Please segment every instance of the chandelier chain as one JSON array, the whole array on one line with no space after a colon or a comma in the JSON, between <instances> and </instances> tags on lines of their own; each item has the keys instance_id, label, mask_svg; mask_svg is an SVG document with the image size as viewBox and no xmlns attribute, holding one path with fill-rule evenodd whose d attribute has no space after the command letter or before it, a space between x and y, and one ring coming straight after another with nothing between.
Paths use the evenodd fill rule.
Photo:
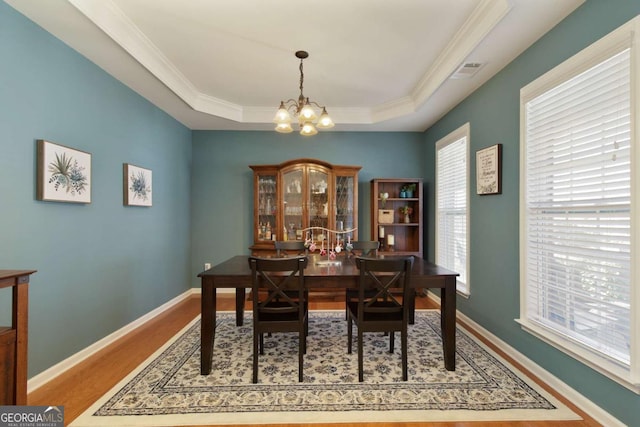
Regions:
<instances>
[{"instance_id":1,"label":"chandelier chain","mask_svg":"<svg viewBox=\"0 0 640 427\"><path fill-rule=\"evenodd\" d=\"M300 69L300 83L299 87L300 91L300 98L304 98L303 93L303 83L304 79L303 66L303 59L301 59L300 62L299 71ZM300 105L299 110L301 107Z\"/></svg>"}]
</instances>

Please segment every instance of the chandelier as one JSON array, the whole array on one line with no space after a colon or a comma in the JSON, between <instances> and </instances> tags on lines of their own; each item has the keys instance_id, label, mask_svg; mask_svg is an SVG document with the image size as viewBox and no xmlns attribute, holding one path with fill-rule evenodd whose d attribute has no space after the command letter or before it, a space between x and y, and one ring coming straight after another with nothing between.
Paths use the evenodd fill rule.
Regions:
<instances>
[{"instance_id":1,"label":"chandelier","mask_svg":"<svg viewBox=\"0 0 640 427\"><path fill-rule=\"evenodd\" d=\"M295 56L300 59L300 63L299 67L300 71L300 94L297 100L293 99L282 101L274 119L276 124L275 131L282 133L289 133L293 130L291 126L292 114L297 115L300 128L300 134L306 136L311 136L317 134L317 129L328 129L334 127L334 123L327 113L326 108L313 101L303 95L303 83L304 79L303 68L303 61L310 55L305 51L296 51ZM319 117L318 116L312 105L322 110Z\"/></svg>"}]
</instances>

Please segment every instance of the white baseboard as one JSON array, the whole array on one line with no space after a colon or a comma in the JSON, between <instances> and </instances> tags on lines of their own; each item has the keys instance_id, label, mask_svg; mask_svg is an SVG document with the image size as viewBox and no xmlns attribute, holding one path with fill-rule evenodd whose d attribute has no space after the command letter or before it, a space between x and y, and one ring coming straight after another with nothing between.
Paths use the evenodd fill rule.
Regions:
<instances>
[{"instance_id":1,"label":"white baseboard","mask_svg":"<svg viewBox=\"0 0 640 427\"><path fill-rule=\"evenodd\" d=\"M456 313L457 318L467 324L475 331L490 342L495 344L498 348L514 360L515 360L545 383L549 385L561 395L565 397L597 421L603 425L614 427L625 427L625 424L621 422L617 419L558 378L538 365L534 362L502 340L462 313L458 311ZM440 304L440 297L429 290L428 296Z\"/></svg>"},{"instance_id":2,"label":"white baseboard","mask_svg":"<svg viewBox=\"0 0 640 427\"><path fill-rule=\"evenodd\" d=\"M143 324L154 318L178 303L195 294L201 293L199 288L192 288L123 327L55 365L29 379L27 383L27 393L32 392L53 379L124 336Z\"/></svg>"}]
</instances>

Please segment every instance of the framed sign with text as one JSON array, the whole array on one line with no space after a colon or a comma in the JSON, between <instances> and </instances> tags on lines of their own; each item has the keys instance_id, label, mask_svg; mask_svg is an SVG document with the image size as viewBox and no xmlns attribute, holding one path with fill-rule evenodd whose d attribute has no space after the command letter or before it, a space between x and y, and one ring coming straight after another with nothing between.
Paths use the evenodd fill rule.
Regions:
<instances>
[{"instance_id":1,"label":"framed sign with text","mask_svg":"<svg viewBox=\"0 0 640 427\"><path fill-rule=\"evenodd\" d=\"M502 189L501 182L502 154L502 144L495 144L476 152L476 168L477 194L482 195L501 194Z\"/></svg>"}]
</instances>

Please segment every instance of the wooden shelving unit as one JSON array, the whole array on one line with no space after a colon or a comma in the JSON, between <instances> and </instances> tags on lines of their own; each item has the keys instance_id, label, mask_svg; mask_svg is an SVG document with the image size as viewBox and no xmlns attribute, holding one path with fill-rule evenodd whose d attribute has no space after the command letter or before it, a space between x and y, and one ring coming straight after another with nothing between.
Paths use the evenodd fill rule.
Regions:
<instances>
[{"instance_id":1,"label":"wooden shelving unit","mask_svg":"<svg viewBox=\"0 0 640 427\"><path fill-rule=\"evenodd\" d=\"M423 183L421 178L376 178L371 181L371 239L380 241L380 253L390 255L412 255L423 258ZM409 207L411 212L407 223L400 209L402 207ZM400 190L410 186L416 187L410 197ZM384 194L388 194L388 198L380 197Z\"/></svg>"},{"instance_id":2,"label":"wooden shelving unit","mask_svg":"<svg viewBox=\"0 0 640 427\"><path fill-rule=\"evenodd\" d=\"M0 288L12 288L12 326L0 326L0 405L27 405L27 352L28 330L28 300L29 278L37 270L0 270Z\"/></svg>"}]
</instances>

